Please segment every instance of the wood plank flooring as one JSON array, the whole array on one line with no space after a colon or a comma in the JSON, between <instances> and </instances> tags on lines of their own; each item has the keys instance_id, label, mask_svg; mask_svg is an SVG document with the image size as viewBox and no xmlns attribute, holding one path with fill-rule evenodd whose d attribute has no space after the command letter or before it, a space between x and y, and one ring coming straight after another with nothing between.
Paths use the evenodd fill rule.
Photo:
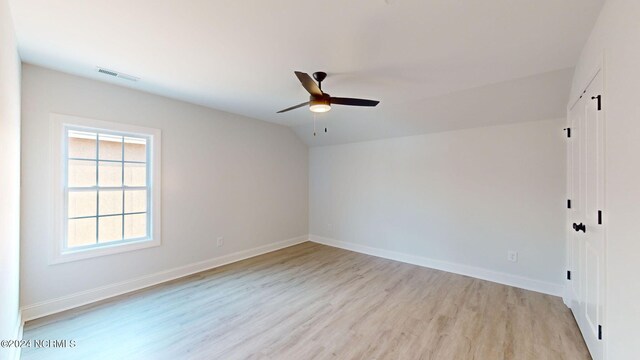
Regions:
<instances>
[{"instance_id":1,"label":"wood plank flooring","mask_svg":"<svg viewBox=\"0 0 640 360\"><path fill-rule=\"evenodd\" d=\"M70 349L23 349L22 359L294 359L456 359L566 359L591 359L571 314L559 298L462 276L333 248L309 242L88 306L29 322L25 326L24 339L74 339L77 346Z\"/></svg>"}]
</instances>

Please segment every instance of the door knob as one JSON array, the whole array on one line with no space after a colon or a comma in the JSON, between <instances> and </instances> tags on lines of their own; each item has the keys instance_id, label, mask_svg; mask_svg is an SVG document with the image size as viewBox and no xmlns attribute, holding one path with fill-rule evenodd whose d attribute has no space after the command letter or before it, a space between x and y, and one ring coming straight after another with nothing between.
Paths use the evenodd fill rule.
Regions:
<instances>
[{"instance_id":1,"label":"door knob","mask_svg":"<svg viewBox=\"0 0 640 360\"><path fill-rule=\"evenodd\" d=\"M581 232L586 233L586 225L585 225L582 223L579 224L573 223L573 228L576 232L583 231Z\"/></svg>"}]
</instances>

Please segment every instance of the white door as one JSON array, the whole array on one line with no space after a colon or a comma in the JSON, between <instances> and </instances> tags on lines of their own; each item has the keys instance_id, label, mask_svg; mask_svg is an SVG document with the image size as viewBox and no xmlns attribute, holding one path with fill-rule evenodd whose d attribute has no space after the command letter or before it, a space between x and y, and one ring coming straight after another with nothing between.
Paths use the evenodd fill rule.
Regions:
<instances>
[{"instance_id":1,"label":"white door","mask_svg":"<svg viewBox=\"0 0 640 360\"><path fill-rule=\"evenodd\" d=\"M570 214L569 260L571 273L570 288L572 310L594 360L603 359L603 335L604 267L604 228L605 224L604 213L604 101L602 73L599 72L579 100L569 112L569 120L571 132L570 143L569 189L571 203Z\"/></svg>"}]
</instances>

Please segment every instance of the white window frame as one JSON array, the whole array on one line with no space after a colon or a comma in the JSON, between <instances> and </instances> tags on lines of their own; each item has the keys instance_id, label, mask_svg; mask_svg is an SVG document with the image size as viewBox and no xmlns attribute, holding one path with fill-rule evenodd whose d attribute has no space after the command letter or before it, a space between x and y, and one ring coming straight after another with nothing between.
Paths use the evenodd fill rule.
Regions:
<instances>
[{"instance_id":1,"label":"white window frame","mask_svg":"<svg viewBox=\"0 0 640 360\"><path fill-rule=\"evenodd\" d=\"M54 231L53 251L50 260L50 264L55 264L120 253L153 247L161 246L161 130L93 119L59 114L51 114L51 132L53 181ZM75 130L145 138L147 142L147 173L148 189L147 202L148 222L147 237L143 238L122 240L93 246L73 248L66 248L67 226L67 134L67 130Z\"/></svg>"}]
</instances>

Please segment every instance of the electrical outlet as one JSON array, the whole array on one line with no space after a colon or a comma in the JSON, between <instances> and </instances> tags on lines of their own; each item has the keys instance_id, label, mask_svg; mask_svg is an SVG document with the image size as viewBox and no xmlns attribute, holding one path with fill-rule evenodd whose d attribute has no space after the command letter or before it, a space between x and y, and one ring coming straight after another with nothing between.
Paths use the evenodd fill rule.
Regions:
<instances>
[{"instance_id":1,"label":"electrical outlet","mask_svg":"<svg viewBox=\"0 0 640 360\"><path fill-rule=\"evenodd\" d=\"M218 237L217 240L217 247L222 247L224 244L224 238L222 237Z\"/></svg>"},{"instance_id":2,"label":"electrical outlet","mask_svg":"<svg viewBox=\"0 0 640 360\"><path fill-rule=\"evenodd\" d=\"M518 253L517 251L509 250L508 253L507 259L512 262L517 262L518 260Z\"/></svg>"}]
</instances>

